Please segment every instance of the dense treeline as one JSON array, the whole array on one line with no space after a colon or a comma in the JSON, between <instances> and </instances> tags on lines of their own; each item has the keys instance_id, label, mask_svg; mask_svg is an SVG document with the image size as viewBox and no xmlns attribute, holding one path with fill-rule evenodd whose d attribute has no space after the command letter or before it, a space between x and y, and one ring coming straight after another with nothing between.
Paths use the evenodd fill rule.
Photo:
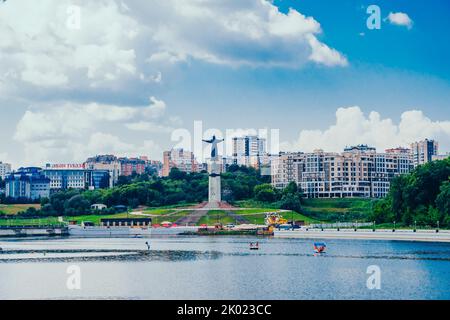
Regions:
<instances>
[{"instance_id":1,"label":"dense treeline","mask_svg":"<svg viewBox=\"0 0 450 320\"><path fill-rule=\"evenodd\" d=\"M87 190L72 190L62 191L52 194L49 198L41 199L41 211L31 208L22 214L26 216L57 216L61 215L72 216L90 214L110 214L116 211L115 206L125 206L129 208L135 208L141 205L151 207L198 203L208 200L208 176L207 172L187 174L175 168L170 173L168 177L162 178L146 174L127 177L120 177L116 187L109 189ZM222 176L223 199L231 202L240 200L253 199L264 202L273 202L279 207L301 211L301 193L297 189L296 185L292 184L283 191L274 190L270 184L270 176L262 176L258 170L242 166L232 165ZM91 209L91 204L107 204L108 209L100 211Z\"/></svg>"},{"instance_id":2,"label":"dense treeline","mask_svg":"<svg viewBox=\"0 0 450 320\"><path fill-rule=\"evenodd\" d=\"M22 214L26 216L72 216L90 214L110 214L116 212L115 206L124 206L128 208L135 208L139 206L155 207L199 203L207 200L208 194L208 176L206 172L188 174L174 168L167 177L162 178L148 174L120 177L117 186L111 189L102 189L89 191L73 190L62 191L51 195L49 199L41 199L41 211L31 208ZM415 223L419 226L436 226L438 220L441 227L450 227L450 158L442 161L435 161L418 167L410 174L399 176L392 180L389 196L384 199L371 201L369 210L365 210L365 220L379 223L396 223L411 226ZM270 183L270 176L262 176L258 170L242 166L232 165L222 176L222 187L223 199L231 203L242 200L248 200L271 207L292 210L302 213L303 193L295 183L291 183L283 190L274 189ZM332 212L324 216L320 216L321 220L333 221L337 219L341 220L364 219L359 212L356 216L334 217ZM109 207L101 211L91 209L91 204L104 204ZM0 203L5 203L4 199L0 199Z\"/></svg>"},{"instance_id":3,"label":"dense treeline","mask_svg":"<svg viewBox=\"0 0 450 320\"><path fill-rule=\"evenodd\" d=\"M73 216L89 214L110 214L116 212L115 206L125 206L129 208L134 208L141 206L155 207L196 203L207 201L208 195L208 176L207 172L187 174L175 168L171 170L169 176L162 178L146 174L127 177L120 177L117 186L111 189L102 189L85 191L79 190L72 190L62 191L52 194L49 199L41 199L41 210L31 208L21 214L25 216ZM270 176L262 176L258 170L242 166L232 165L222 176L222 185L223 199L230 202L252 199L261 202L265 202L280 208L301 211L301 202L302 194L295 183L291 183L285 190L275 190L270 183ZM108 208L101 211L91 209L92 204L106 204Z\"/></svg>"},{"instance_id":4,"label":"dense treeline","mask_svg":"<svg viewBox=\"0 0 450 320\"><path fill-rule=\"evenodd\" d=\"M437 226L439 220L440 226L450 227L450 158L440 161L434 161L417 167L414 171L409 174L396 177L391 183L390 191L388 197L375 203L371 218L378 223L391 223L395 221L407 226L412 226L416 224L420 226Z\"/></svg>"}]
</instances>

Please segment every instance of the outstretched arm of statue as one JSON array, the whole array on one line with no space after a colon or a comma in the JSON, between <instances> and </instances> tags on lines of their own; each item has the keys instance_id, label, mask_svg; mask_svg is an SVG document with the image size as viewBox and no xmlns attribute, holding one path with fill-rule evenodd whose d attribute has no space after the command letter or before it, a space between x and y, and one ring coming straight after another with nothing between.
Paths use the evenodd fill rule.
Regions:
<instances>
[{"instance_id":1,"label":"outstretched arm of statue","mask_svg":"<svg viewBox=\"0 0 450 320\"><path fill-rule=\"evenodd\" d=\"M201 140L204 142L208 143L212 143L214 141L212 140Z\"/></svg>"}]
</instances>

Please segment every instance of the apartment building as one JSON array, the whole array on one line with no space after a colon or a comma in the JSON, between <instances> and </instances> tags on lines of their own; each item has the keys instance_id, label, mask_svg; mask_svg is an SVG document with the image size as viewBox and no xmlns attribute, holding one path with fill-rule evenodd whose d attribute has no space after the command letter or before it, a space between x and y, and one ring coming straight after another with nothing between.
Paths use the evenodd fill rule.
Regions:
<instances>
[{"instance_id":1,"label":"apartment building","mask_svg":"<svg viewBox=\"0 0 450 320\"><path fill-rule=\"evenodd\" d=\"M411 154L412 152L414 166L424 164L428 162L433 161L433 157L436 157L438 154L438 148L439 146L437 141L426 139L422 141L411 143Z\"/></svg>"},{"instance_id":2,"label":"apartment building","mask_svg":"<svg viewBox=\"0 0 450 320\"><path fill-rule=\"evenodd\" d=\"M163 152L163 161L162 176L164 177L168 176L172 168L176 168L175 167L184 172L190 173L199 171L199 166L192 152L181 149L171 149L173 150Z\"/></svg>"},{"instance_id":3,"label":"apartment building","mask_svg":"<svg viewBox=\"0 0 450 320\"><path fill-rule=\"evenodd\" d=\"M44 176L42 172L41 168L33 167L26 168L21 168L16 171L11 173L6 176L6 184L5 193L6 197L17 199L37 200L37 199L49 197L50 193L50 179Z\"/></svg>"},{"instance_id":4,"label":"apartment building","mask_svg":"<svg viewBox=\"0 0 450 320\"><path fill-rule=\"evenodd\" d=\"M311 153L282 153L271 161L272 185L277 188L285 188L289 182L293 181L298 184L309 198L332 198L355 197L367 197L380 198L386 196L389 190L391 179L397 175L407 173L413 168L411 157L409 150L400 148L387 150L383 153L377 153L375 149L364 145L346 148L343 153L324 152L323 150L317 150Z\"/></svg>"},{"instance_id":5,"label":"apartment building","mask_svg":"<svg viewBox=\"0 0 450 320\"><path fill-rule=\"evenodd\" d=\"M258 168L263 164L266 158L267 154L266 150L267 148L266 143L267 145L266 139L255 136L245 136L243 137L234 137L232 140L232 155L233 163L239 165L248 166Z\"/></svg>"},{"instance_id":6,"label":"apartment building","mask_svg":"<svg viewBox=\"0 0 450 320\"><path fill-rule=\"evenodd\" d=\"M113 187L117 183L118 179L121 174L121 164L115 155L98 155L97 156L88 158L85 163L85 168L88 170L92 170L107 171L109 174L109 187Z\"/></svg>"},{"instance_id":7,"label":"apartment building","mask_svg":"<svg viewBox=\"0 0 450 320\"><path fill-rule=\"evenodd\" d=\"M11 172L11 165L7 163L4 163L0 161L0 178L3 180L5 180L6 176Z\"/></svg>"},{"instance_id":8,"label":"apartment building","mask_svg":"<svg viewBox=\"0 0 450 320\"><path fill-rule=\"evenodd\" d=\"M140 158L127 158L123 157L125 158L119 158L118 161L120 162L121 170L121 175L126 176L130 176L134 174L138 174L139 175L145 173L146 165L147 164L146 160L144 160Z\"/></svg>"}]
</instances>

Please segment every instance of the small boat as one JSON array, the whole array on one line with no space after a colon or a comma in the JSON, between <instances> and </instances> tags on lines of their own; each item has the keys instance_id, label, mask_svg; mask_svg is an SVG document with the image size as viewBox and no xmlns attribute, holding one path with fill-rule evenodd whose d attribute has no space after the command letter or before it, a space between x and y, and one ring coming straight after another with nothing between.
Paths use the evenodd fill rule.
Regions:
<instances>
[{"instance_id":1,"label":"small boat","mask_svg":"<svg viewBox=\"0 0 450 320\"><path fill-rule=\"evenodd\" d=\"M314 243L314 252L317 253L324 253L326 248L326 244L325 243L317 242L318 243Z\"/></svg>"},{"instance_id":2,"label":"small boat","mask_svg":"<svg viewBox=\"0 0 450 320\"><path fill-rule=\"evenodd\" d=\"M259 250L259 243L257 242L255 243L251 242L250 245L250 250Z\"/></svg>"}]
</instances>

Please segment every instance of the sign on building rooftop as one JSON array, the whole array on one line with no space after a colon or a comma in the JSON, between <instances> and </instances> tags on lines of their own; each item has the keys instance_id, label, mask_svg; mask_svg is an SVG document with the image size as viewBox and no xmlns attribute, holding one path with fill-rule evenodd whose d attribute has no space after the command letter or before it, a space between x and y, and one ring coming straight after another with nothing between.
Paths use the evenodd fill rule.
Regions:
<instances>
[{"instance_id":1,"label":"sign on building rooftop","mask_svg":"<svg viewBox=\"0 0 450 320\"><path fill-rule=\"evenodd\" d=\"M47 170L83 170L85 169L85 165L84 163L82 164L47 164L46 167Z\"/></svg>"}]
</instances>

